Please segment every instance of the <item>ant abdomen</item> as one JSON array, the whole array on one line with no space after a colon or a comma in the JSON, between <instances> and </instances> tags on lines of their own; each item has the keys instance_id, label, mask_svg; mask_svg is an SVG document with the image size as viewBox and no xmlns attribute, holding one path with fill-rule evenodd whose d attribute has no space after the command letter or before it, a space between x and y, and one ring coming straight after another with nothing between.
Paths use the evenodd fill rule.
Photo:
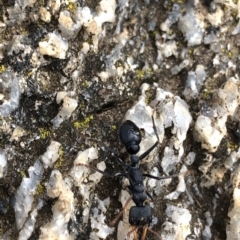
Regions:
<instances>
[{"instance_id":1,"label":"ant abdomen","mask_svg":"<svg viewBox=\"0 0 240 240\"><path fill-rule=\"evenodd\" d=\"M130 155L134 155L135 154L140 150L140 146L139 145L141 141L141 134L140 130L136 125L136 124L129 120L125 120L127 121L124 121L120 128L119 133L120 140L125 147L127 151Z\"/></svg>"},{"instance_id":2,"label":"ant abdomen","mask_svg":"<svg viewBox=\"0 0 240 240\"><path fill-rule=\"evenodd\" d=\"M139 207L137 206L131 207L129 214L129 223L134 226L140 226L149 225L152 221L152 216L150 207L147 205Z\"/></svg>"}]
</instances>

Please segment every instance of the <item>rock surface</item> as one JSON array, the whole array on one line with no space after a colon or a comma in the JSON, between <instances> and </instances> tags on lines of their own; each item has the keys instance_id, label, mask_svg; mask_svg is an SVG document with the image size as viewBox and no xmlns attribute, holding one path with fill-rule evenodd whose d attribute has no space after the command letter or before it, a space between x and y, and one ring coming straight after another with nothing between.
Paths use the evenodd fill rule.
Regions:
<instances>
[{"instance_id":1,"label":"rock surface","mask_svg":"<svg viewBox=\"0 0 240 240\"><path fill-rule=\"evenodd\" d=\"M159 177L174 175L174 178L158 180L151 178L144 179L144 185L154 201L148 200L151 209L153 220L149 227L146 239L155 239L157 235L163 239L239 239L238 191L240 151L239 66L240 1L231 0L193 1L177 1L85 0L48 1L20 0L15 1L0 1L0 117L0 147L0 239L8 240L49 239L50 231L52 239L119 239L133 239L134 235L128 222L129 210L133 203L129 203L119 221L113 227L112 222L129 197L126 178L110 177L115 174L124 172L124 167L119 164L118 157L129 165L129 157L118 137L118 130L125 119L130 119L140 128L142 135L139 154L143 153L156 142L157 138L153 127L153 115L160 143L139 165L140 171Z\"/></svg>"}]
</instances>

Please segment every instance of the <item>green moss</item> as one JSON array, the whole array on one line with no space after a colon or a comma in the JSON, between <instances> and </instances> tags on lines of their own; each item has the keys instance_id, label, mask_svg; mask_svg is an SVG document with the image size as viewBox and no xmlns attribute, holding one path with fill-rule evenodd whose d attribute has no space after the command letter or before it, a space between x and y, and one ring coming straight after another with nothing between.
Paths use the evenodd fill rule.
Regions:
<instances>
[{"instance_id":1,"label":"green moss","mask_svg":"<svg viewBox=\"0 0 240 240\"><path fill-rule=\"evenodd\" d=\"M79 129L81 129L89 127L89 123L90 123L92 119L93 121L93 115L91 115L87 117L82 121L75 121L73 124L74 128Z\"/></svg>"}]
</instances>

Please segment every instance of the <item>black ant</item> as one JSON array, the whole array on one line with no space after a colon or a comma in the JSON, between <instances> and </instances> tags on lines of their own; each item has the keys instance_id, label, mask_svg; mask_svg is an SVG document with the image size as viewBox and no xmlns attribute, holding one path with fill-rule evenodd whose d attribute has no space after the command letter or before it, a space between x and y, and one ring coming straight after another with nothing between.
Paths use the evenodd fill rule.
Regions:
<instances>
[{"instance_id":1,"label":"black ant","mask_svg":"<svg viewBox=\"0 0 240 240\"><path fill-rule=\"evenodd\" d=\"M130 155L131 164L129 165L124 164L126 170L124 176L129 179L130 186L128 186L128 190L130 194L132 199L136 206L131 207L129 214L129 222L132 226L136 226L133 230L135 234L135 232L137 227L144 226L144 229L142 239L144 240L145 238L148 227L152 221L152 217L151 210L149 205L145 205L145 200L146 202L148 196L153 201L152 197L145 189L143 181L145 176L150 177L154 176L143 174L142 173L139 167L139 162L143 159L158 145L159 141L158 135L156 133L157 140L153 146L149 148L146 152L139 156L136 155L140 149L141 135L140 129L130 120L126 120L121 126L119 132L120 141L125 147L127 151ZM154 125L154 130L156 134L155 123ZM154 234L158 235L155 231Z\"/></svg>"},{"instance_id":2,"label":"black ant","mask_svg":"<svg viewBox=\"0 0 240 240\"><path fill-rule=\"evenodd\" d=\"M119 157L118 160L124 169L124 173L117 173L112 175L90 166L82 164L77 164L91 168L99 172L108 177L126 177L129 181L130 185L128 186L128 190L131 196L127 201L122 210L110 224L110 226L115 225L118 220L121 216L128 203L132 199L136 206L130 207L129 218L129 223L134 226L133 230L129 232L129 234L133 232L136 237L136 231L139 227L143 227L143 234L141 239L145 240L147 230L151 231L154 234L160 239L161 239L160 235L156 232L152 230L148 227L152 221L152 215L151 211L150 206L145 204L148 197L153 201L152 197L146 190L143 183L144 177L148 177L160 180L174 177L178 177L180 174L173 175L164 177L158 177L148 174L143 174L139 167L139 162L147 156L159 143L159 138L157 133L153 115L152 116L153 126L157 139L153 146L149 148L146 152L139 156L136 155L140 149L141 135L140 129L130 120L126 120L121 126L119 132L120 141L125 147L130 156L131 165L125 164Z\"/></svg>"}]
</instances>

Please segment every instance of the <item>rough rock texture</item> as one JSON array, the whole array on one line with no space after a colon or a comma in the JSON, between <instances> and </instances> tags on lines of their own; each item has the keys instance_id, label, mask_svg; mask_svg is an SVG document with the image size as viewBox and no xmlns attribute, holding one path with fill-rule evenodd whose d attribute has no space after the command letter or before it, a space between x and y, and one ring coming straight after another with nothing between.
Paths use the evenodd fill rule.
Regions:
<instances>
[{"instance_id":1,"label":"rough rock texture","mask_svg":"<svg viewBox=\"0 0 240 240\"><path fill-rule=\"evenodd\" d=\"M0 238L5 240L48 239L47 232L51 232L53 239L133 239L134 235L128 220L129 209L134 203L129 203L119 221L113 227L112 222L129 197L126 178L108 177L117 173L123 173L124 169L116 159L120 158L129 165L129 157L118 138L118 130L124 119L131 119L140 129L142 134L139 155L155 143L157 138L153 128L152 115L154 118L160 143L139 165L140 171L159 177L176 174L174 178L158 180L151 178L144 179L144 185L154 201L147 201L151 209L153 220L149 227L155 234L148 229L146 239L151 240L158 236L164 239L239 239L239 210L238 202L240 147L239 67L240 1L230 0L213 0L209 1L189 0L140 1L126 0L56 0L42 1L30 0L6 1L0 0L0 210ZM143 229L138 228L139 236Z\"/></svg>"}]
</instances>

